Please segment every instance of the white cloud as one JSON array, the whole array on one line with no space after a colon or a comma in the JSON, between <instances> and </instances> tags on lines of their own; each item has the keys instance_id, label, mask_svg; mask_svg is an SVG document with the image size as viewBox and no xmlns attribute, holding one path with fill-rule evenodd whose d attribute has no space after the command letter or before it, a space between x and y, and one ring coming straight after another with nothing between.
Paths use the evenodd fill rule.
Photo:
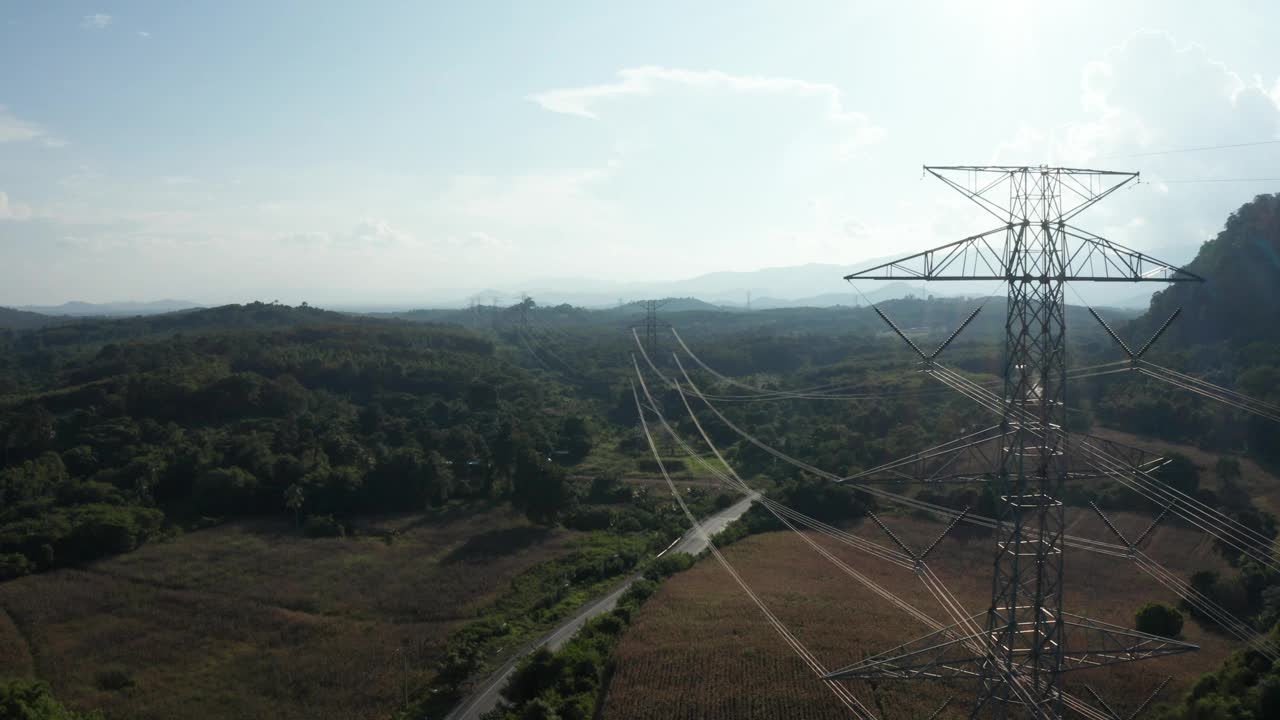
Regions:
<instances>
[{"instance_id":1,"label":"white cloud","mask_svg":"<svg viewBox=\"0 0 1280 720\"><path fill-rule=\"evenodd\" d=\"M19 203L12 203L6 192L0 192L0 220L22 220L32 218L32 212L30 207Z\"/></svg>"},{"instance_id":2,"label":"white cloud","mask_svg":"<svg viewBox=\"0 0 1280 720\"><path fill-rule=\"evenodd\" d=\"M148 39L152 37L152 35L150 32L143 30L138 30L136 34L141 38Z\"/></svg>"},{"instance_id":3,"label":"white cloud","mask_svg":"<svg viewBox=\"0 0 1280 720\"><path fill-rule=\"evenodd\" d=\"M513 246L511 242L504 237L496 237L485 232L474 231L459 237L451 237L447 240L448 244L460 249L490 252L505 252L511 250Z\"/></svg>"},{"instance_id":4,"label":"white cloud","mask_svg":"<svg viewBox=\"0 0 1280 720\"><path fill-rule=\"evenodd\" d=\"M1207 180L1238 178L1274 178L1280 162L1280 148L1274 145L1181 152L1168 151L1280 139L1280 101L1275 90L1249 70L1237 70L1212 57L1203 45L1181 43L1166 32L1138 32L1084 68L1081 77L1082 119L1053 128L1022 128L1015 137L1000 145L996 156L1003 162L1027 162L1141 172L1141 181L1103 201L1077 222L1083 227L1171 262L1184 263L1193 258L1200 244L1217 233L1230 213L1259 193L1276 191L1275 183L1201 182ZM1135 293L1159 288L1146 285ZM1104 292L1094 287L1087 294Z\"/></svg>"},{"instance_id":5,"label":"white cloud","mask_svg":"<svg viewBox=\"0 0 1280 720\"><path fill-rule=\"evenodd\" d=\"M339 243L362 248L383 248L410 245L416 243L415 238L409 233L392 226L387 221L367 219L357 224L349 233L337 236L335 240Z\"/></svg>"},{"instance_id":6,"label":"white cloud","mask_svg":"<svg viewBox=\"0 0 1280 720\"><path fill-rule=\"evenodd\" d=\"M312 231L292 234L281 238L284 243L308 247L326 247L359 250L370 250L398 248L415 245L417 241L413 235L392 225L384 220L366 219L359 222L348 230L339 232Z\"/></svg>"},{"instance_id":7,"label":"white cloud","mask_svg":"<svg viewBox=\"0 0 1280 720\"><path fill-rule=\"evenodd\" d=\"M620 70L616 82L573 88L557 89L535 94L529 98L548 111L595 119L600 118L597 105L618 99L651 96L669 88L680 87L722 92L765 95L783 95L817 100L822 104L826 120L844 129L849 135L841 145L842 150L847 151L883 140L886 130L873 124L868 115L847 108L841 91L836 85L783 77L736 75L716 70L693 70L655 66L643 66Z\"/></svg>"},{"instance_id":8,"label":"white cloud","mask_svg":"<svg viewBox=\"0 0 1280 720\"><path fill-rule=\"evenodd\" d=\"M22 120L14 115L6 106L0 104L0 143L11 142L23 142L43 139L46 143L55 142L44 129L37 124Z\"/></svg>"},{"instance_id":9,"label":"white cloud","mask_svg":"<svg viewBox=\"0 0 1280 720\"><path fill-rule=\"evenodd\" d=\"M1104 156L1272 139L1280 136L1280 99L1255 76L1247 82L1241 74L1210 56L1204 47L1195 43L1180 45L1170 33L1141 31L1108 52L1105 59L1088 64L1082 77L1082 105L1094 118L1068 128L1059 145L1065 160L1087 160Z\"/></svg>"},{"instance_id":10,"label":"white cloud","mask_svg":"<svg viewBox=\"0 0 1280 720\"><path fill-rule=\"evenodd\" d=\"M443 192L432 204L432 208L441 215L457 217L473 224L477 221L485 221L513 228L537 228L556 229L565 228L567 218L580 225L595 218L615 216L616 208L598 199L592 192L596 185L610 176L610 169L583 169L560 172L527 174L505 177L473 175L456 175Z\"/></svg>"},{"instance_id":11,"label":"white cloud","mask_svg":"<svg viewBox=\"0 0 1280 720\"><path fill-rule=\"evenodd\" d=\"M112 17L106 14L98 13L83 16L81 22L81 28L92 30L102 30L109 26L112 22Z\"/></svg>"}]
</instances>

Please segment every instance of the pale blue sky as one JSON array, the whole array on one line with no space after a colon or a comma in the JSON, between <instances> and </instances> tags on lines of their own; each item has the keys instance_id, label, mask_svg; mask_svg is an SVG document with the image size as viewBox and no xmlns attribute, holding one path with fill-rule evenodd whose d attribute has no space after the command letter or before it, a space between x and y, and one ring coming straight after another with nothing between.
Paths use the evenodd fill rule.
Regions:
<instances>
[{"instance_id":1,"label":"pale blue sky","mask_svg":"<svg viewBox=\"0 0 1280 720\"><path fill-rule=\"evenodd\" d=\"M1276 3L807 3L326 3L14 2L0 6L0 305L177 297L203 302L273 299L320 302L424 301L572 276L606 282L674 279L704 272L819 262L845 263L927 247L985 228L940 183L920 181L922 163L1066 163L1141 170L1147 183L1087 215L1085 226L1174 261L1187 261L1239 203L1280 183L1167 184L1159 180L1280 176L1280 146L1118 159L1142 151L1280 138L1280 61L1267 28L1280 27Z\"/></svg>"}]
</instances>

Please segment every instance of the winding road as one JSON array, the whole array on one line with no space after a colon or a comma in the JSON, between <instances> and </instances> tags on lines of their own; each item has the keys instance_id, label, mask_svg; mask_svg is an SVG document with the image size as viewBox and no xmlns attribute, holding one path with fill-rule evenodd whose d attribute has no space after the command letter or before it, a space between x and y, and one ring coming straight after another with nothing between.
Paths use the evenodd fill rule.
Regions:
<instances>
[{"instance_id":1,"label":"winding road","mask_svg":"<svg viewBox=\"0 0 1280 720\"><path fill-rule=\"evenodd\" d=\"M446 716L444 720L478 720L482 715L495 707L500 699L500 693L521 660L529 654L544 646L554 650L558 649L589 620L613 609L621 595L641 576L637 574L625 579L609 592L589 603L546 635L521 649L476 688L473 693ZM691 529L658 556L670 552L680 552L695 555L707 548L706 538L714 535L745 513L755 498L753 494L702 520L698 529Z\"/></svg>"}]
</instances>

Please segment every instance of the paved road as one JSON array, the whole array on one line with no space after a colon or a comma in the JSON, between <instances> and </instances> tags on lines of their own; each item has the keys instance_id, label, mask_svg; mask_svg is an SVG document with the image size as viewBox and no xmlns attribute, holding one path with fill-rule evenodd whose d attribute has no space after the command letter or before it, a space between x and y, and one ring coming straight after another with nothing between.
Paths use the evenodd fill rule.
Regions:
<instances>
[{"instance_id":1,"label":"paved road","mask_svg":"<svg viewBox=\"0 0 1280 720\"><path fill-rule=\"evenodd\" d=\"M624 580L608 593L587 604L577 613L546 635L517 652L446 717L445 720L475 720L496 706L500 698L500 690L504 687L520 661L527 655L544 646L557 650L590 619L612 610L620 597L640 576L634 575ZM711 536L745 513L756 497L745 497L733 505L703 520L700 524L706 535ZM695 555L703 551L707 545L701 532L691 529L660 555L669 552L682 552Z\"/></svg>"}]
</instances>

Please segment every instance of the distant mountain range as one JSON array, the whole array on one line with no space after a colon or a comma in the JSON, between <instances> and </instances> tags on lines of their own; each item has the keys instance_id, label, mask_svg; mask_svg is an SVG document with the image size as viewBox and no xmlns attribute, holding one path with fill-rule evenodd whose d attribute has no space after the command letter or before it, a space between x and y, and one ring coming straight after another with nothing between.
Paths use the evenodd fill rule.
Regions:
<instances>
[{"instance_id":1,"label":"distant mountain range","mask_svg":"<svg viewBox=\"0 0 1280 720\"><path fill-rule=\"evenodd\" d=\"M434 307L462 307L472 303L510 305L524 292L541 305L567 304L598 309L650 298L694 298L726 308L746 308L749 302L752 309L862 305L907 297L985 297L995 292L1004 295L1004 288L1000 283L968 281L955 282L861 281L854 286L843 280L846 275L882 264L895 258L877 258L853 265L813 264L770 268L741 272L714 272L682 280L646 283L616 283L586 278L547 279L530 283L518 291L505 291L491 288L477 291L462 301L435 303ZM1088 303L1097 306L1138 309L1145 309L1156 286L1122 283L1092 284L1086 291ZM1073 297L1073 304L1084 304Z\"/></svg>"},{"instance_id":2,"label":"distant mountain range","mask_svg":"<svg viewBox=\"0 0 1280 720\"><path fill-rule=\"evenodd\" d=\"M525 293L541 306L566 304L591 309L610 309L645 299L692 298L723 309L764 309L814 307L856 306L909 297L983 297L1006 292L1001 283L968 281L955 282L861 281L854 286L842 280L846 275L887 262L893 258L877 258L853 265L813 264L768 268L752 271L714 272L679 280L655 282L616 282L582 277L548 278L509 288L482 288L465 294L431 295L425 290L421 299L396 302L363 302L356 300L319 303L332 310L361 313L398 313L421 309L458 309L473 305L513 306ZM115 317L159 314L201 308L200 304L182 300L162 300L147 302L90 303L70 302L55 306L21 306L18 310L63 317ZM1157 286L1125 283L1095 283L1078 289L1087 297L1070 296L1070 303L1131 309L1146 309Z\"/></svg>"},{"instance_id":3,"label":"distant mountain range","mask_svg":"<svg viewBox=\"0 0 1280 720\"><path fill-rule=\"evenodd\" d=\"M54 306L23 306L16 308L18 310L52 316L86 317L93 316L127 316L152 315L201 308L199 304L188 301L167 299L144 302L91 303L74 301Z\"/></svg>"}]
</instances>

